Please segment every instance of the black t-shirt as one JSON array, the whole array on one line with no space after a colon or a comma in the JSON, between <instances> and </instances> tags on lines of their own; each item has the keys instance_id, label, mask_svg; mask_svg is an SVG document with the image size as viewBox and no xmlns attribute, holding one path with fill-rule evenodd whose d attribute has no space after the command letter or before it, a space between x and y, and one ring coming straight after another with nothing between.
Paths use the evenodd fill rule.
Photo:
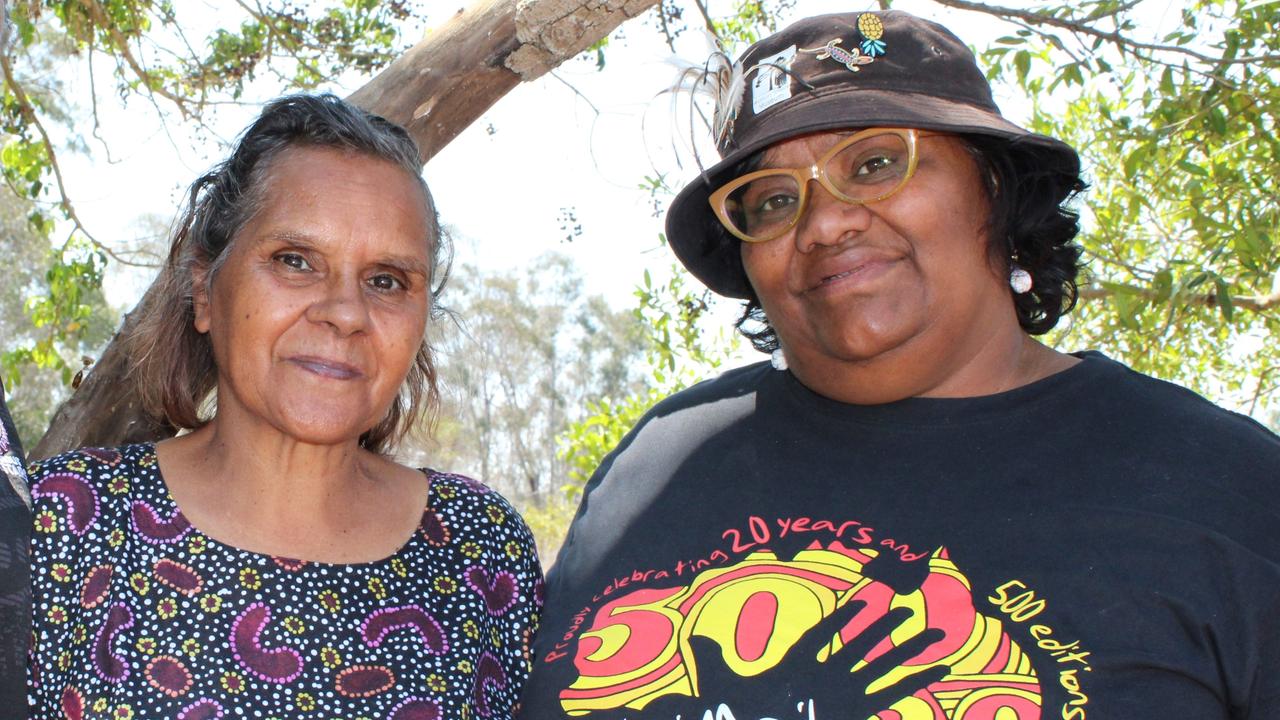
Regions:
<instances>
[{"instance_id":1,"label":"black t-shirt","mask_svg":"<svg viewBox=\"0 0 1280 720\"><path fill-rule=\"evenodd\" d=\"M26 657L29 644L31 603L28 543L30 538L31 520L29 509L23 498L27 491L22 448L5 404L3 390L0 388L0 719L25 718L25 695Z\"/></svg>"},{"instance_id":2,"label":"black t-shirt","mask_svg":"<svg viewBox=\"0 0 1280 720\"><path fill-rule=\"evenodd\" d=\"M825 399L764 364L736 370L670 398L652 409L593 475L563 548L548 577L548 600L522 716L696 720L811 720L883 718L1276 718L1280 710L1280 439L1249 419L1217 408L1187 390L1140 375L1098 354L1085 354L1081 363L1050 378L999 395L965 399L914 399L878 406L852 406Z\"/></svg>"}]
</instances>

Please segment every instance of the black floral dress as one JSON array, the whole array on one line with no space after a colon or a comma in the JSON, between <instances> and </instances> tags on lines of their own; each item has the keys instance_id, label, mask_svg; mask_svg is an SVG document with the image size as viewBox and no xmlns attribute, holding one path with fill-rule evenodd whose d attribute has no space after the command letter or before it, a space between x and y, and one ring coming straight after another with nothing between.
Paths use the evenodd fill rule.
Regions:
<instances>
[{"instance_id":1,"label":"black floral dress","mask_svg":"<svg viewBox=\"0 0 1280 720\"><path fill-rule=\"evenodd\" d=\"M396 553L380 561L348 565L307 562L244 551L215 541L190 525L174 503L159 472L153 444L72 452L31 466L35 521L32 545L34 642L29 671L32 718L100 718L114 720L246 718L357 718L403 720L509 718L528 671L530 642L541 604L541 576L532 538L521 518L501 496L465 476L427 471L431 492L418 530Z\"/></svg>"}]
</instances>

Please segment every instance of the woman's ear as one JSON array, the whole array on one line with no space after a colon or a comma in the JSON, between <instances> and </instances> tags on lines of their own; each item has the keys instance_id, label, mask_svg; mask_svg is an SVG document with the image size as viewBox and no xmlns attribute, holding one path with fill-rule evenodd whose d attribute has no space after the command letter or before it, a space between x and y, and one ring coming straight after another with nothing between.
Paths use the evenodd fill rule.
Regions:
<instances>
[{"instance_id":1,"label":"woman's ear","mask_svg":"<svg viewBox=\"0 0 1280 720\"><path fill-rule=\"evenodd\" d=\"M192 270L192 296L194 320L193 324L198 333L204 334L209 332L211 325L211 320L209 290L207 268L197 267Z\"/></svg>"}]
</instances>

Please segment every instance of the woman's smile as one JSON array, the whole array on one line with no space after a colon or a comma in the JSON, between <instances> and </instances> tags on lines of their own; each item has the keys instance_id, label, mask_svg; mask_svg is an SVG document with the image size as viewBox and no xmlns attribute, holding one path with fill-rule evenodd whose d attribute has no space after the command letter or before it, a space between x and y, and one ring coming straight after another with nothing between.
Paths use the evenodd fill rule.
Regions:
<instances>
[{"instance_id":1,"label":"woman's smile","mask_svg":"<svg viewBox=\"0 0 1280 720\"><path fill-rule=\"evenodd\" d=\"M287 360L308 373L324 378L336 380L355 380L363 377L363 373L355 366L339 361L310 356L295 356Z\"/></svg>"},{"instance_id":2,"label":"woman's smile","mask_svg":"<svg viewBox=\"0 0 1280 720\"><path fill-rule=\"evenodd\" d=\"M890 273L901 259L901 254L868 247L855 247L814 263L804 275L804 292L820 296L833 293L867 291L872 283Z\"/></svg>"}]
</instances>

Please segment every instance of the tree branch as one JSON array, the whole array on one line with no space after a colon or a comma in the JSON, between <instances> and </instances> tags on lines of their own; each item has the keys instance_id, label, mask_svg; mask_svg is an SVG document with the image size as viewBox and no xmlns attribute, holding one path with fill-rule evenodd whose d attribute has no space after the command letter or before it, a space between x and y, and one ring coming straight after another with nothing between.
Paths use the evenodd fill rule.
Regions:
<instances>
[{"instance_id":1,"label":"tree branch","mask_svg":"<svg viewBox=\"0 0 1280 720\"><path fill-rule=\"evenodd\" d=\"M130 51L128 40L119 30L107 15L97 0L80 0L80 4L86 11L94 23L107 31L120 54L130 68L144 84L150 93L157 94L173 102L184 119L190 117L187 107L188 100L169 91L146 70Z\"/></svg>"},{"instance_id":2,"label":"tree branch","mask_svg":"<svg viewBox=\"0 0 1280 720\"><path fill-rule=\"evenodd\" d=\"M1266 380L1273 367L1268 366L1259 373L1255 390L1249 406L1249 414L1252 416L1263 395L1275 390L1274 385L1270 390L1266 390Z\"/></svg>"},{"instance_id":3,"label":"tree branch","mask_svg":"<svg viewBox=\"0 0 1280 720\"><path fill-rule=\"evenodd\" d=\"M658 0L613 0L606 2L567 0L518 3L514 0L480 0L437 29L382 70L374 79L350 95L346 100L404 126L418 143L425 162L520 82L534 80L603 38L622 22L647 10Z\"/></svg>"},{"instance_id":4,"label":"tree branch","mask_svg":"<svg viewBox=\"0 0 1280 720\"><path fill-rule=\"evenodd\" d=\"M710 16L705 3L703 0L692 0L694 5L698 10L703 20L705 28L718 40L720 39L713 20Z\"/></svg>"},{"instance_id":5,"label":"tree branch","mask_svg":"<svg viewBox=\"0 0 1280 720\"><path fill-rule=\"evenodd\" d=\"M0 69L3 73L4 82L9 88L18 104L23 117L37 132L45 151L56 182L60 199L59 205L65 215L73 224L73 228L80 231L90 243L116 261L126 265L145 267L150 266L125 259L94 237L80 220L69 198L54 148L49 136L33 106L21 85L13 75L7 56L0 54Z\"/></svg>"},{"instance_id":6,"label":"tree branch","mask_svg":"<svg viewBox=\"0 0 1280 720\"><path fill-rule=\"evenodd\" d=\"M314 46L309 43L303 44L293 37L285 33L281 33L274 22L263 14L260 8L256 9L252 8L243 0L236 0L238 5L265 28L273 39L277 39L285 45L291 56L295 58L300 65L319 77L328 77L314 63L310 63L301 57L300 53L302 49L314 50Z\"/></svg>"},{"instance_id":7,"label":"tree branch","mask_svg":"<svg viewBox=\"0 0 1280 720\"><path fill-rule=\"evenodd\" d=\"M1275 292L1264 295L1242 296L1231 296L1232 306L1257 312L1265 312L1280 306L1280 289ZM1182 304L1215 308L1220 305L1218 293L1179 294L1177 298ZM1104 299L1117 294L1117 290L1099 285L1091 285L1079 289L1078 294L1079 299ZM1156 302L1160 297L1156 290L1119 283L1116 287L1126 294Z\"/></svg>"},{"instance_id":8,"label":"tree branch","mask_svg":"<svg viewBox=\"0 0 1280 720\"><path fill-rule=\"evenodd\" d=\"M553 70L549 75L569 89L578 99L587 104L597 118L602 114L598 107L584 94L580 91L571 83L567 81Z\"/></svg>"},{"instance_id":9,"label":"tree branch","mask_svg":"<svg viewBox=\"0 0 1280 720\"><path fill-rule=\"evenodd\" d=\"M665 3L659 1L657 13L661 32L669 49L672 53L676 53L675 44L675 39L668 22Z\"/></svg>"},{"instance_id":10,"label":"tree branch","mask_svg":"<svg viewBox=\"0 0 1280 720\"><path fill-rule=\"evenodd\" d=\"M1121 48L1141 49L1150 51L1182 54L1205 63L1216 65L1280 61L1280 53L1247 56L1230 59L1209 56L1181 46L1147 43L1129 38L1117 31L1103 31L1082 22L1058 18L1032 11L993 5L965 0L935 0L938 4L948 7L987 14L1007 19L1017 19L1034 25L1047 25L1110 42Z\"/></svg>"}]
</instances>

